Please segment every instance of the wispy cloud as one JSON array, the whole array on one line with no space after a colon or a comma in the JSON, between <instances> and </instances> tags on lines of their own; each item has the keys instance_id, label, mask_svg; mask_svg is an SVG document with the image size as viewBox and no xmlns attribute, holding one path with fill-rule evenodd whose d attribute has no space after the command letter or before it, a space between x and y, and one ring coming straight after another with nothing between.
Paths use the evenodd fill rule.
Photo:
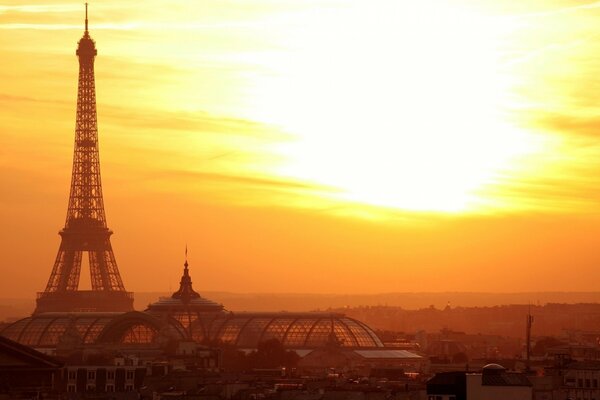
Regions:
<instances>
[{"instance_id":1,"label":"wispy cloud","mask_svg":"<svg viewBox=\"0 0 600 400\"><path fill-rule=\"evenodd\" d=\"M291 180L277 179L272 177L244 176L244 175L197 171L183 170L166 170L159 174L154 174L153 178L161 178L176 179L211 182L217 182L221 183L234 184L247 187L262 187L272 189L288 191L293 190L325 190L333 192L335 190L327 186Z\"/></svg>"},{"instance_id":2,"label":"wispy cloud","mask_svg":"<svg viewBox=\"0 0 600 400\"><path fill-rule=\"evenodd\" d=\"M513 17L518 18L541 18L557 16L577 12L583 10L589 10L600 9L600 1L588 3L571 6L561 7L545 11L526 13L514 15Z\"/></svg>"},{"instance_id":3,"label":"wispy cloud","mask_svg":"<svg viewBox=\"0 0 600 400\"><path fill-rule=\"evenodd\" d=\"M75 30L82 31L82 24L58 24L36 23L0 23L0 29L7 30L53 30L51 31L60 30ZM141 24L133 23L122 23L118 24L114 23L99 23L94 25L94 30L128 30L128 31L141 28Z\"/></svg>"},{"instance_id":4,"label":"wispy cloud","mask_svg":"<svg viewBox=\"0 0 600 400\"><path fill-rule=\"evenodd\" d=\"M217 30L244 29L248 28L259 29L272 29L274 26L265 27L264 24L244 22L217 23L181 22L172 23L141 21L128 21L119 23L99 23L95 22L93 25L93 30L122 30L126 31L137 30L167 30L172 31ZM1 23L0 29L25 29L48 30L81 30L83 24L39 23Z\"/></svg>"},{"instance_id":5,"label":"wispy cloud","mask_svg":"<svg viewBox=\"0 0 600 400\"><path fill-rule=\"evenodd\" d=\"M115 122L124 126L131 126L161 130L171 130L196 132L215 133L261 138L265 140L284 140L290 137L273 126L253 121L237 118L215 116L203 111L192 112L176 111L154 110L150 113L134 108L126 108L114 106L108 106L103 109L105 118L109 118Z\"/></svg>"},{"instance_id":6,"label":"wispy cloud","mask_svg":"<svg viewBox=\"0 0 600 400\"><path fill-rule=\"evenodd\" d=\"M0 102L38 102L42 100L33 97L25 96L12 95L3 93L0 93Z\"/></svg>"},{"instance_id":7,"label":"wispy cloud","mask_svg":"<svg viewBox=\"0 0 600 400\"><path fill-rule=\"evenodd\" d=\"M11 13L61 13L77 11L81 12L82 6L78 4L29 4L27 5L0 5L0 14Z\"/></svg>"},{"instance_id":8,"label":"wispy cloud","mask_svg":"<svg viewBox=\"0 0 600 400\"><path fill-rule=\"evenodd\" d=\"M549 113L541 116L537 121L539 125L551 131L563 134L569 136L581 136L588 139L592 139L600 145L600 116L580 117L582 116L567 115L563 114L556 112L558 113Z\"/></svg>"}]
</instances>

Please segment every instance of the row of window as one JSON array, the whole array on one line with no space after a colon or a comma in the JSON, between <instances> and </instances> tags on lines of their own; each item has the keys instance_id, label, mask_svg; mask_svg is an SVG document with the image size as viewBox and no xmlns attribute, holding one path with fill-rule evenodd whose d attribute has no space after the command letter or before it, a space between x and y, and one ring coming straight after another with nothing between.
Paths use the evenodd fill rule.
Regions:
<instances>
[{"instance_id":1,"label":"row of window","mask_svg":"<svg viewBox=\"0 0 600 400\"><path fill-rule=\"evenodd\" d=\"M115 392L115 388L114 384L106 384L104 388L105 393L106 392ZM89 392L93 392L97 391L97 389L96 385L91 384L87 384L89 385L86 385L86 391ZM71 393L75 393L77 391L76 389L76 385L74 384L70 384L68 385L67 386L67 392ZM127 384L124 388L126 392L129 392L134 390L134 386L131 384Z\"/></svg>"},{"instance_id":2,"label":"row of window","mask_svg":"<svg viewBox=\"0 0 600 400\"><path fill-rule=\"evenodd\" d=\"M594 378L594 379L585 378L587 379L579 378L578 377L576 387L583 388L598 388L598 379ZM576 381L572 378L566 380L566 384L569 385L569 383L573 383Z\"/></svg>"},{"instance_id":3,"label":"row of window","mask_svg":"<svg viewBox=\"0 0 600 400\"><path fill-rule=\"evenodd\" d=\"M106 370L106 379L110 381L111 380L115 380L115 370ZM87 370L87 380L96 380L96 370ZM73 381L71 380L76 380L77 376L77 370L68 370L68 380ZM134 380L135 371L133 370L127 370L125 376L127 380Z\"/></svg>"}]
</instances>

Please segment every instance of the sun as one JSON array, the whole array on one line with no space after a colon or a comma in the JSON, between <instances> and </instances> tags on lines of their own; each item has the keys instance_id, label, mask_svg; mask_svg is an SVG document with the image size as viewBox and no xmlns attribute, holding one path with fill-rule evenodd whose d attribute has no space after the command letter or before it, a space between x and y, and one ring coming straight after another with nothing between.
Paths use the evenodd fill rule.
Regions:
<instances>
[{"instance_id":1,"label":"sun","mask_svg":"<svg viewBox=\"0 0 600 400\"><path fill-rule=\"evenodd\" d=\"M327 196L338 200L407 210L453 212L463 212L503 206L499 200L486 195L486 190L500 182L518 167L519 160L537 150L540 144L538 139L512 122L508 111L515 80L503 60L503 37L514 29L514 22L486 16L448 2L433 1L403 2L382 0L375 2L334 2L323 8L294 14L281 21L281 47L274 46L272 51L242 55L263 66L267 72L253 77L251 101L245 111L248 117L278 125L293 136L290 141L278 145L275 150L285 160L276 170L277 175L327 186L333 189Z\"/></svg>"}]
</instances>

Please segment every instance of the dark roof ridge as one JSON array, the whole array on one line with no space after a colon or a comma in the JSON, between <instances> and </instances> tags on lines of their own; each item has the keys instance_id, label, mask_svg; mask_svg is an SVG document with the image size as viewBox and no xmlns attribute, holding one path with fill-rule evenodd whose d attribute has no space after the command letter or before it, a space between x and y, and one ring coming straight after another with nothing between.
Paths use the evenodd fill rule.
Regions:
<instances>
[{"instance_id":1,"label":"dark roof ridge","mask_svg":"<svg viewBox=\"0 0 600 400\"><path fill-rule=\"evenodd\" d=\"M57 368L63 366L63 362L53 357L40 352L28 346L24 345L2 336L0 336L0 351L5 351L17 356L26 357L32 359L45 365L50 368Z\"/></svg>"}]
</instances>

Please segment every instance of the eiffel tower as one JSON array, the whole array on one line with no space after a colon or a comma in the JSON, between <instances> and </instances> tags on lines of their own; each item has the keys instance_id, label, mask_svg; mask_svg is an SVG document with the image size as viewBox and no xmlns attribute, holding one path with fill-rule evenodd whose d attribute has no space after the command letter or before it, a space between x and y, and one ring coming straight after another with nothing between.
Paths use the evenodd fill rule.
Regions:
<instances>
[{"instance_id":1,"label":"eiffel tower","mask_svg":"<svg viewBox=\"0 0 600 400\"><path fill-rule=\"evenodd\" d=\"M35 314L46 312L105 311L123 312L133 310L133 295L125 290L115 259L109 238L113 233L107 226L102 193L98 144L97 118L94 71L94 62L97 52L94 41L90 36L88 29L87 2L86 5L85 33L78 43L76 54L79 59L79 74L74 153L70 195L65 226L60 232L61 242L51 275L44 292L38 293ZM78 290L83 252L88 254L91 280L91 290Z\"/></svg>"}]
</instances>

